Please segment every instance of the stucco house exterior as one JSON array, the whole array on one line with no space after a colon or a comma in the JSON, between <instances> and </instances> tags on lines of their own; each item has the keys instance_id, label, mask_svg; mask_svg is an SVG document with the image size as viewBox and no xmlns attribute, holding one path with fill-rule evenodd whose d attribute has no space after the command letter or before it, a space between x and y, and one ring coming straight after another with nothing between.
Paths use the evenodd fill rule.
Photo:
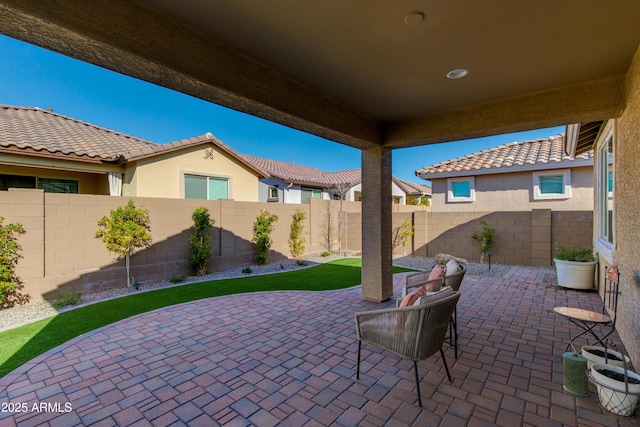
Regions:
<instances>
[{"instance_id":1,"label":"stucco house exterior","mask_svg":"<svg viewBox=\"0 0 640 427\"><path fill-rule=\"evenodd\" d=\"M593 151L587 151L575 156L569 156L564 151L565 135L561 134L542 139L510 143L432 165L416 171L416 175L423 179L431 181L433 194L432 212L484 211L528 211L534 209L550 209L556 211L591 211L593 207Z\"/></svg>"},{"instance_id":2,"label":"stucco house exterior","mask_svg":"<svg viewBox=\"0 0 640 427\"><path fill-rule=\"evenodd\" d=\"M270 176L260 180L259 189L259 201L301 204L306 204L309 198L328 200L339 199L342 195L346 201L361 201L362 197L361 176L361 169L355 169L331 172L326 172L319 169L307 166L264 158L245 154L240 154L246 161L267 172ZM431 189L428 185L414 184L392 176L392 193L393 203L405 205L412 203L414 199L425 198L430 199Z\"/></svg>"},{"instance_id":3,"label":"stucco house exterior","mask_svg":"<svg viewBox=\"0 0 640 427\"><path fill-rule=\"evenodd\" d=\"M258 201L258 180L267 177L266 173L243 159L239 154L209 133L192 138L165 144L154 143L49 111L37 108L0 105L0 191L10 187L41 188L46 192L148 197L209 199L225 198L241 201Z\"/></svg>"}]
</instances>

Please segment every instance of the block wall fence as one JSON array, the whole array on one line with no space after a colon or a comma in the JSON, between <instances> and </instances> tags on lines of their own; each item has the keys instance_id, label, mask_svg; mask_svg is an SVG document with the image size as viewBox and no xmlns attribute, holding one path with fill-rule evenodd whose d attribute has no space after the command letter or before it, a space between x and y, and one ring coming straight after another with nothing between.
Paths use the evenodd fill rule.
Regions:
<instances>
[{"instance_id":1,"label":"block wall fence","mask_svg":"<svg viewBox=\"0 0 640 427\"><path fill-rule=\"evenodd\" d=\"M212 271L254 264L254 246L251 241L253 225L262 208L280 217L275 225L270 261L281 261L291 258L288 241L292 215L301 208L308 214L304 226L306 255L317 255L324 251L356 253L362 250L361 207L360 202L325 201L312 199L308 205L273 203L146 198L135 197L135 205L149 211L153 242L151 247L137 252L131 258L132 274L138 282L162 280L194 273L188 270L189 245L188 241L193 223L190 215L199 206L207 207L215 223L212 233L212 250L214 254L210 264ZM98 220L117 207L125 205L130 198L93 195L52 194L30 189L11 189L0 193L0 216L4 217L3 225L19 221L27 232L19 238L22 249L17 271L33 301L51 297L55 292L64 291L88 292L124 286L126 274L123 260L115 261L102 242L94 237ZM537 210L525 212L485 212L433 213L428 207L393 205L392 227L395 233L406 219L414 225L414 234L404 247L400 244L394 248L394 255L431 257L440 252L450 253L469 260L479 260L479 245L470 238L473 232L481 229L480 219L497 229L491 262L526 265L551 265L555 244L592 245L592 212Z\"/></svg>"}]
</instances>

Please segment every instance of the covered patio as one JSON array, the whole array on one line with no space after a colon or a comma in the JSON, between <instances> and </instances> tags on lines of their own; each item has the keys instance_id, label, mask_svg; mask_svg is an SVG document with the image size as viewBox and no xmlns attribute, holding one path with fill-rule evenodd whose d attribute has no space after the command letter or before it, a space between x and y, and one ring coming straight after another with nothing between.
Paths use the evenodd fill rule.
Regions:
<instances>
[{"instance_id":1,"label":"covered patio","mask_svg":"<svg viewBox=\"0 0 640 427\"><path fill-rule=\"evenodd\" d=\"M362 300L360 287L328 292L273 292L235 295L198 301L143 314L88 333L43 354L0 380L0 402L26 403L27 413L0 413L1 426L156 425L356 426L411 425L481 426L485 425L520 426L634 425L637 420L614 416L600 408L596 394L581 398L564 391L562 357L572 326L553 314L553 306L569 304L599 310L602 303L597 293L562 289L551 282L554 272L548 268L514 266L501 279L467 275L462 285L458 311L460 344L458 360L445 343L446 354L454 382L448 382L441 359L435 356L418 364L423 408L418 407L411 363L365 343L360 381L355 378L357 340L353 312L393 305L393 299L382 304ZM399 296L405 273L394 275L394 296ZM32 411L35 402L55 405L48 411ZM621 345L616 333L613 341Z\"/></svg>"}]
</instances>

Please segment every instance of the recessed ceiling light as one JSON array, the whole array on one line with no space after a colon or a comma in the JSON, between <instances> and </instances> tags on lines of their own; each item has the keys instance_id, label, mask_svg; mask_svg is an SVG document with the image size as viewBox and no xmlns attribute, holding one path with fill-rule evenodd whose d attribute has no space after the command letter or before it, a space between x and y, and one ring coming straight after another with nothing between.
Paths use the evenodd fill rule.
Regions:
<instances>
[{"instance_id":1,"label":"recessed ceiling light","mask_svg":"<svg viewBox=\"0 0 640 427\"><path fill-rule=\"evenodd\" d=\"M405 16L404 21L406 25L413 26L418 25L424 21L425 17L424 13L419 11L415 11L410 13Z\"/></svg>"},{"instance_id":2,"label":"recessed ceiling light","mask_svg":"<svg viewBox=\"0 0 640 427\"><path fill-rule=\"evenodd\" d=\"M470 72L466 69L461 68L459 69L455 69L447 73L447 78L452 79L458 79L464 77Z\"/></svg>"}]
</instances>

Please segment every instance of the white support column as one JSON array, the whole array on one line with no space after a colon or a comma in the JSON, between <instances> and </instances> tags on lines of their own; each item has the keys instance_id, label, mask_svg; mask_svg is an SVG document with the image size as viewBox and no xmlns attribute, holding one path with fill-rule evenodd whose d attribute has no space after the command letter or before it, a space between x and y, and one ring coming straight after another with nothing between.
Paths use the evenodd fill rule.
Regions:
<instances>
[{"instance_id":1,"label":"white support column","mask_svg":"<svg viewBox=\"0 0 640 427\"><path fill-rule=\"evenodd\" d=\"M362 150L362 297L368 300L379 302L389 299L393 293L392 260L392 193L391 150L383 147L377 147L372 149Z\"/></svg>"}]
</instances>

